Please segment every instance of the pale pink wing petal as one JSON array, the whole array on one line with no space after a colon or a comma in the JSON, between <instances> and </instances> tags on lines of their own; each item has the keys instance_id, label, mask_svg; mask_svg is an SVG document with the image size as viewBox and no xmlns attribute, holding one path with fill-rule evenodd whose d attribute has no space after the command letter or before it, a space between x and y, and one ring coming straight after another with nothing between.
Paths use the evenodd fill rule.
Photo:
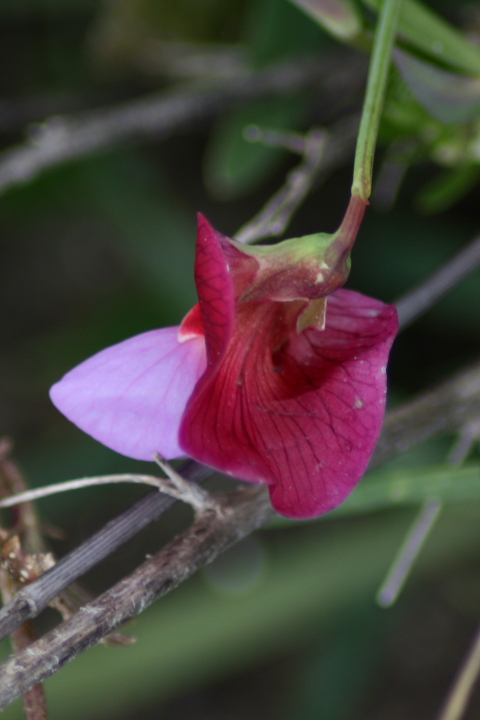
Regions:
<instances>
[{"instance_id":1,"label":"pale pink wing petal","mask_svg":"<svg viewBox=\"0 0 480 720\"><path fill-rule=\"evenodd\" d=\"M188 403L180 430L181 445L187 453L199 461L245 480L268 483L273 506L284 516L299 518L315 517L339 505L349 494L364 472L377 441L384 413L386 385L385 368L390 348L398 327L396 308L351 291L341 290L328 298L327 324L325 331L307 330L299 335L291 329L288 342L281 344L283 303L249 303L237 305L237 324L226 355L214 372L206 373L199 381Z\"/></svg>"},{"instance_id":2,"label":"pale pink wing petal","mask_svg":"<svg viewBox=\"0 0 480 720\"><path fill-rule=\"evenodd\" d=\"M150 460L156 451L169 460L184 455L178 444L178 428L188 399L206 366L205 343L201 336L179 343L177 326L147 332L101 351L66 374L51 390L51 399L58 409L70 420L97 440L121 454L141 460Z\"/></svg>"}]
</instances>

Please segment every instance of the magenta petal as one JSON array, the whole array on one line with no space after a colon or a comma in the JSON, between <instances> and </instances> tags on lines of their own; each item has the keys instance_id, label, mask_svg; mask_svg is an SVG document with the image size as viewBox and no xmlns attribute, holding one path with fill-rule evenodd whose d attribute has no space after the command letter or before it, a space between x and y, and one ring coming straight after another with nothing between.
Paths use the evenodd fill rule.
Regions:
<instances>
[{"instance_id":1,"label":"magenta petal","mask_svg":"<svg viewBox=\"0 0 480 720\"><path fill-rule=\"evenodd\" d=\"M216 363L223 355L228 345L233 328L235 309L234 287L227 260L222 250L221 241L223 237L209 223L204 216L198 213L198 225L195 270L195 280L203 322L209 366Z\"/></svg>"},{"instance_id":2,"label":"magenta petal","mask_svg":"<svg viewBox=\"0 0 480 720\"><path fill-rule=\"evenodd\" d=\"M197 460L245 480L268 483L274 508L285 516L296 518L315 517L339 505L363 475L378 438L384 413L386 386L385 366L398 323L395 308L351 291L339 290L328 298L326 327L324 331L308 329L298 335L287 303L247 303L238 305L234 332L223 360L200 379L188 403L180 430L180 442L185 451Z\"/></svg>"},{"instance_id":3,"label":"magenta petal","mask_svg":"<svg viewBox=\"0 0 480 720\"><path fill-rule=\"evenodd\" d=\"M178 444L178 428L188 399L197 381L206 368L205 343L201 336L179 343L177 326L147 332L103 350L66 374L51 390L51 399L58 409L80 428L107 446L124 455L143 460L150 460L156 451L169 460L184 455Z\"/></svg>"}]
</instances>

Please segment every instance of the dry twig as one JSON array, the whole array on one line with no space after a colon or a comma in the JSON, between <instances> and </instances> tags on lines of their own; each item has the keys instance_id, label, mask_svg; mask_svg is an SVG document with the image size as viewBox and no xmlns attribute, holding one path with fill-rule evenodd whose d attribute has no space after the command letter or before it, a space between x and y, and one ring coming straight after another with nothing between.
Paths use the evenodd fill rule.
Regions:
<instances>
[{"instance_id":1,"label":"dry twig","mask_svg":"<svg viewBox=\"0 0 480 720\"><path fill-rule=\"evenodd\" d=\"M203 515L186 531L136 570L79 612L24 651L17 654L4 664L0 672L0 707L4 707L15 698L43 679L58 671L64 664L139 613L156 599L177 586L205 564L212 561L219 553L269 521L276 516L269 502L268 492L264 487L250 486L224 496L216 496L223 509L223 513L210 512Z\"/></svg>"},{"instance_id":2,"label":"dry twig","mask_svg":"<svg viewBox=\"0 0 480 720\"><path fill-rule=\"evenodd\" d=\"M1 542L0 555L0 592L3 603L8 603L19 589L28 581L46 570L53 562L53 558L45 553L38 516L32 503L26 503L19 511L15 530L22 535L24 545L32 555L23 552L19 536L0 529ZM10 441L4 438L0 442L0 477L3 493L17 493L26 489L26 483L19 469L10 456L12 447ZM26 720L49 720L43 685L39 683L29 688L23 695L23 701ZM15 629L11 635L11 642L15 654L28 649L36 639L36 632L31 622L26 622Z\"/></svg>"},{"instance_id":3,"label":"dry twig","mask_svg":"<svg viewBox=\"0 0 480 720\"><path fill-rule=\"evenodd\" d=\"M362 56L343 52L341 57L325 57L280 64L257 73L247 74L233 83L229 80L208 86L204 85L166 91L109 108L87 112L73 116L59 116L48 119L33 128L30 139L22 145L5 150L0 155L0 194L15 185L30 181L43 171L74 159L98 152L122 142L164 138L192 123L217 114L224 109L247 99L288 94L316 85L321 85L323 94L332 98L342 94L355 94L365 81L366 63Z\"/></svg>"},{"instance_id":4,"label":"dry twig","mask_svg":"<svg viewBox=\"0 0 480 720\"><path fill-rule=\"evenodd\" d=\"M475 635L470 649L460 669L437 720L459 720L463 716L467 706L480 672L480 626Z\"/></svg>"}]
</instances>

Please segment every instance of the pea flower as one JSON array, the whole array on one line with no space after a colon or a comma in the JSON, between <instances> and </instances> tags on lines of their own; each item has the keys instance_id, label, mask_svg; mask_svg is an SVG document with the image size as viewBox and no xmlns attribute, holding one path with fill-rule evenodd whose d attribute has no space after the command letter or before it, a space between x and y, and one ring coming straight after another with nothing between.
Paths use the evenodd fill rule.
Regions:
<instances>
[{"instance_id":1,"label":"pea flower","mask_svg":"<svg viewBox=\"0 0 480 720\"><path fill-rule=\"evenodd\" d=\"M203 216L199 216L195 278L199 301L179 326L150 331L102 351L69 372L50 390L53 403L76 425L112 449L136 459L151 459L156 451L169 460L186 455L227 474L248 481L267 484L274 508L284 516L301 519L315 517L341 504L362 477L379 436L385 406L386 384L385 367L398 324L395 307L340 287L348 277L350 249L365 208L352 202L340 230L332 236L319 234L268 246L244 247L215 231Z\"/></svg>"}]
</instances>

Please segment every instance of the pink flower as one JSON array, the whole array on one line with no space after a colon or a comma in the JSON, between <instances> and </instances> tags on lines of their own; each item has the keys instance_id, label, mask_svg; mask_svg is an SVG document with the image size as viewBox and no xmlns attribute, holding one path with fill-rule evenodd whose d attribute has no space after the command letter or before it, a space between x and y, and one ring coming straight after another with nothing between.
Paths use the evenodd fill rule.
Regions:
<instances>
[{"instance_id":1,"label":"pink flower","mask_svg":"<svg viewBox=\"0 0 480 720\"><path fill-rule=\"evenodd\" d=\"M102 351L67 374L51 391L52 402L73 422L101 442L119 452L138 459L150 459L156 451L168 459L188 455L205 464L243 480L268 484L273 506L279 513L292 518L311 518L333 509L347 497L364 473L379 436L385 405L386 383L385 367L398 324L395 308L349 290L333 290L346 279L337 279L339 265L315 259L316 266L303 253L301 277L311 276L301 288L298 257L292 267L290 245L286 262L277 249L272 262L265 248L244 248L216 232L200 215L195 276L199 301L179 327L151 331ZM342 249L342 267L347 263Z\"/></svg>"}]
</instances>

